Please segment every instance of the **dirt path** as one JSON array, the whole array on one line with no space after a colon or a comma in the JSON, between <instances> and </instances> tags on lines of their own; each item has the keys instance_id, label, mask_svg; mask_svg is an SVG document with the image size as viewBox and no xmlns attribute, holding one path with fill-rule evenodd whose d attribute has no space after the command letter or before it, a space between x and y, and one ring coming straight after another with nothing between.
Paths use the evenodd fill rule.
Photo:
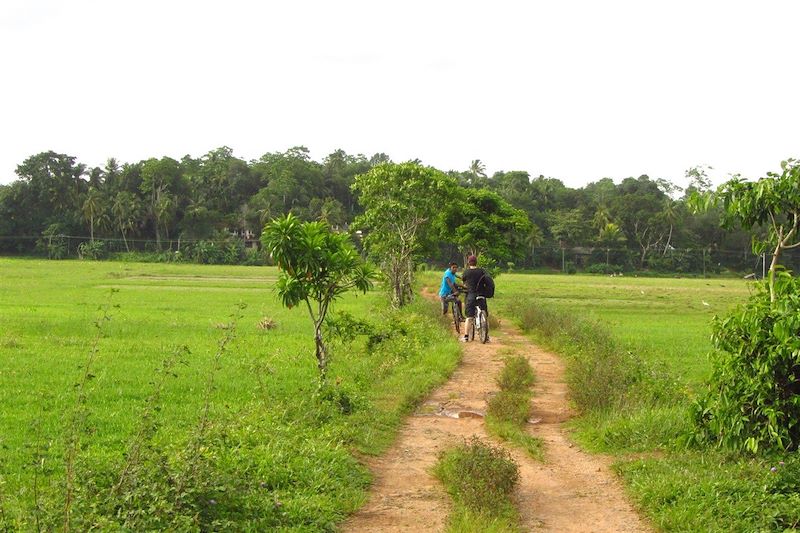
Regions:
<instances>
[{"instance_id":1,"label":"dirt path","mask_svg":"<svg viewBox=\"0 0 800 533\"><path fill-rule=\"evenodd\" d=\"M394 446L384 455L369 462L375 479L367 504L344 525L344 532L404 532L443 531L449 510L449 498L438 482L429 472L440 450L473 435L488 439L481 416L474 414L485 412L487 396L497 389L494 379L502 369L504 357L514 354L526 354L538 378L535 387L530 432L544 440L546 461L540 464L512 448L512 453L520 466L521 481L516 497L524 528L530 531L571 532L644 532L650 530L628 503L605 458L584 453L570 442L562 423L570 417L562 362L554 355L542 350L504 323L487 346L474 341L465 345L463 361L450 380L434 392L415 414L404 425Z\"/></svg>"}]
</instances>

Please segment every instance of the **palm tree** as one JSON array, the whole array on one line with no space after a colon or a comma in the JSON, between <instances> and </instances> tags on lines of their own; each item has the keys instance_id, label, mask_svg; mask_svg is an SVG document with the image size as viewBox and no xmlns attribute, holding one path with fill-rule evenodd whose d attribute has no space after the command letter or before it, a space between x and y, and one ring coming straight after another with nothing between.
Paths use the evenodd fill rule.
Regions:
<instances>
[{"instance_id":1,"label":"palm tree","mask_svg":"<svg viewBox=\"0 0 800 533\"><path fill-rule=\"evenodd\" d=\"M603 205L598 205L592 220L593 225L599 229L602 232L606 225L612 222L611 215L609 210L607 206Z\"/></svg>"},{"instance_id":2,"label":"palm tree","mask_svg":"<svg viewBox=\"0 0 800 533\"><path fill-rule=\"evenodd\" d=\"M141 214L141 204L138 198L133 193L126 191L121 191L114 197L114 201L111 207L112 214L117 227L121 232L126 249L126 251L130 251L126 236L126 232L133 229Z\"/></svg>"},{"instance_id":3,"label":"palm tree","mask_svg":"<svg viewBox=\"0 0 800 533\"><path fill-rule=\"evenodd\" d=\"M159 196L153 210L155 225L158 250L161 250L159 226L163 224L165 232L165 237L169 240L169 234L168 232L169 224L175 214L176 202L174 196L167 194L159 195Z\"/></svg>"},{"instance_id":4,"label":"palm tree","mask_svg":"<svg viewBox=\"0 0 800 533\"><path fill-rule=\"evenodd\" d=\"M620 244L626 240L624 234L616 224L612 223L607 223L600 231L597 239L600 244L605 246L606 250L606 264L609 265L609 255L611 246L615 244Z\"/></svg>"},{"instance_id":5,"label":"palm tree","mask_svg":"<svg viewBox=\"0 0 800 533\"><path fill-rule=\"evenodd\" d=\"M107 216L105 212L107 208L105 197L98 189L91 187L82 206L82 213L85 220L89 222L90 226L90 241L94 243L94 233L95 225L102 222L103 217Z\"/></svg>"},{"instance_id":6,"label":"palm tree","mask_svg":"<svg viewBox=\"0 0 800 533\"><path fill-rule=\"evenodd\" d=\"M534 259L535 247L541 245L544 239L543 234L540 228L536 224L532 224L530 230L526 236L525 241L528 246L530 246L531 254L531 261L532 267L534 263Z\"/></svg>"},{"instance_id":7,"label":"palm tree","mask_svg":"<svg viewBox=\"0 0 800 533\"><path fill-rule=\"evenodd\" d=\"M486 178L486 169L484 164L478 159L471 161L469 169L473 182L477 182L479 178Z\"/></svg>"},{"instance_id":8,"label":"palm tree","mask_svg":"<svg viewBox=\"0 0 800 533\"><path fill-rule=\"evenodd\" d=\"M665 198L661 214L665 221L669 223L669 232L667 241L662 255L665 255L671 246L671 238L674 225L678 218L677 202L674 201L669 198Z\"/></svg>"}]
</instances>

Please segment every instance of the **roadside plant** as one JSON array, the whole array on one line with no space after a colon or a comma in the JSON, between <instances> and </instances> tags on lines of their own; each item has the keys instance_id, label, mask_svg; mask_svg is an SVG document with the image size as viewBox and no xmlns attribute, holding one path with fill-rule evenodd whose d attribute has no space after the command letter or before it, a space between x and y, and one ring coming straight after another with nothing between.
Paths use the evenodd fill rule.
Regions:
<instances>
[{"instance_id":1,"label":"roadside plant","mask_svg":"<svg viewBox=\"0 0 800 533\"><path fill-rule=\"evenodd\" d=\"M717 351L713 355L713 373L708 384L708 391L693 406L694 431L691 440L701 443L713 443L725 448L753 452L768 449L782 450L797 449L800 444L800 326L800 281L785 272L777 272L771 292L762 286L745 305L722 318L714 317L712 340Z\"/></svg>"},{"instance_id":2,"label":"roadside plant","mask_svg":"<svg viewBox=\"0 0 800 533\"><path fill-rule=\"evenodd\" d=\"M716 350L713 362L714 369L706 394L698 399L692 410L694 429L689 438L690 442L713 443L724 448L755 453L759 451L797 449L800 445L800 282L781 267L780 260L784 251L800 246L800 161L790 160L781 163L782 174L771 173L755 182L747 182L737 177L721 185L716 192L693 196L692 202L695 209L701 210L713 205L722 205L722 227L731 228L738 224L750 231L766 226L766 236L753 235L753 248L756 253L773 252L767 282L760 286L745 305L722 318L714 317L713 339Z\"/></svg>"},{"instance_id":3,"label":"roadside plant","mask_svg":"<svg viewBox=\"0 0 800 533\"><path fill-rule=\"evenodd\" d=\"M315 352L321 385L325 382L329 359L329 354L323 338L323 325L332 302L354 288L365 294L372 286L375 276L373 268L362 260L346 234L332 232L325 222L302 222L291 213L266 225L261 236L262 243L280 269L280 274L276 285L277 291L283 305L289 308L305 303L314 328Z\"/></svg>"}]
</instances>

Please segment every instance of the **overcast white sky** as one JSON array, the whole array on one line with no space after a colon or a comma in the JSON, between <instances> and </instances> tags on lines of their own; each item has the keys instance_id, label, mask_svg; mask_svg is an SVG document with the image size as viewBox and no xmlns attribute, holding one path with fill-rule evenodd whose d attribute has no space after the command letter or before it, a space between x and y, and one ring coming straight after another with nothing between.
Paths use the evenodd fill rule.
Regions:
<instances>
[{"instance_id":1,"label":"overcast white sky","mask_svg":"<svg viewBox=\"0 0 800 533\"><path fill-rule=\"evenodd\" d=\"M474 158L482 160L488 171L521 170L557 178L574 188L607 176L618 180L642 174L680 181L689 166L711 164L718 179L736 171L753 178L779 168L780 159L800 156L800 46L797 35L800 2L794 1L453 1L338 1L3 0L0 6L0 184L15 180L15 167L30 155L49 149L75 156L88 166L103 165L109 156L128 163L155 156L198 156L225 144L244 160L304 144L318 161L339 147L351 154L385 152L396 161L417 158L438 168L464 170Z\"/></svg>"}]
</instances>

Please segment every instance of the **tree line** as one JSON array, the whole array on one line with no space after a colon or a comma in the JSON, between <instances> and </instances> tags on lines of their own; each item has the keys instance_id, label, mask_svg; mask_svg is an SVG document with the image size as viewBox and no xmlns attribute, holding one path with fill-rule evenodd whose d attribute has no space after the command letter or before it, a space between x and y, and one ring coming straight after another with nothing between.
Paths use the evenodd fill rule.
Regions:
<instances>
[{"instance_id":1,"label":"tree line","mask_svg":"<svg viewBox=\"0 0 800 533\"><path fill-rule=\"evenodd\" d=\"M370 190L354 188L357 178L392 160L387 154L352 155L338 149L318 162L312 159L307 148L299 146L246 161L235 156L229 147L219 147L199 157L154 158L127 164L110 158L104 167L87 167L72 156L49 151L30 156L16 168L18 180L0 187L0 251L7 253L42 253L58 258L82 251L70 243L79 242L85 255L145 249L156 253L179 252L205 262L241 262L244 256L242 240L257 242L266 222L290 213L302 221L323 221L336 230L354 230L353 221L365 214L364 201ZM618 183L607 177L578 188L567 187L560 179L518 171L500 171L489 176L480 160L473 160L466 170L435 171L455 187L442 196L425 192L429 201L413 209L441 211L442 229L424 249L425 258L439 262L482 250L501 266L549 267L566 270L581 268L604 272L650 269L673 272L701 272L725 266L743 271L755 268L748 232L720 227L721 208L694 214L686 202L693 192L707 192L711 186L706 167L690 168L678 182L644 175L627 178ZM385 182L385 186L400 187L409 180L400 176L398 183ZM232 246L233 253L226 257L224 251Z\"/></svg>"}]
</instances>

